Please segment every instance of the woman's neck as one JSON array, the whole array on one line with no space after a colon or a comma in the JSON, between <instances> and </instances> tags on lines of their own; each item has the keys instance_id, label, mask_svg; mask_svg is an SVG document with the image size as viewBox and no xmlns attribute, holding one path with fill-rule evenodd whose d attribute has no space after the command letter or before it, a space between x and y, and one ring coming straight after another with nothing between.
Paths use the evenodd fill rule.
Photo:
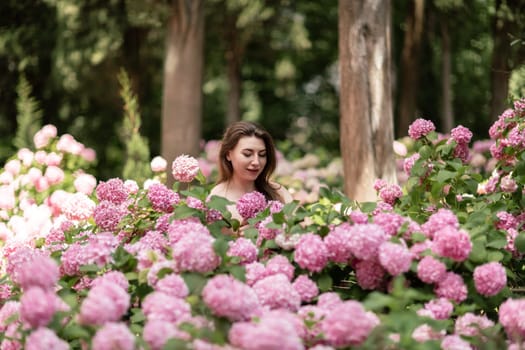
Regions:
<instances>
[{"instance_id":1,"label":"woman's neck","mask_svg":"<svg viewBox=\"0 0 525 350\"><path fill-rule=\"evenodd\" d=\"M250 192L255 191L255 183L252 181L243 181L234 177L232 177L226 184L226 190L231 197L237 199L239 198L246 193Z\"/></svg>"}]
</instances>

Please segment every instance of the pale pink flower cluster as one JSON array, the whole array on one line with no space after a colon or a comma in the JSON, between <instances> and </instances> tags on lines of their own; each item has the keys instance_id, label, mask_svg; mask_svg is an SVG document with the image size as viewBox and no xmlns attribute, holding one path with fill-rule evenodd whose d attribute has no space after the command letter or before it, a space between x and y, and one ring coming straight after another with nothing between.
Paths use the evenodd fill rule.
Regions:
<instances>
[{"instance_id":1,"label":"pale pink flower cluster","mask_svg":"<svg viewBox=\"0 0 525 350\"><path fill-rule=\"evenodd\" d=\"M255 217L257 214L265 209L267 205L266 199L263 194L257 191L253 191L244 194L236 203L236 208L241 217L246 220Z\"/></svg>"},{"instance_id":2,"label":"pale pink flower cluster","mask_svg":"<svg viewBox=\"0 0 525 350\"><path fill-rule=\"evenodd\" d=\"M470 350L474 349L470 344L469 342L463 339L458 335L445 335L441 342L441 349L444 350Z\"/></svg>"},{"instance_id":3,"label":"pale pink flower cluster","mask_svg":"<svg viewBox=\"0 0 525 350\"><path fill-rule=\"evenodd\" d=\"M267 261L266 266L264 272L265 276L267 276L281 273L285 275L290 282L292 280L295 272L295 268L288 259L288 258L283 255L279 255L275 255Z\"/></svg>"},{"instance_id":4,"label":"pale pink flower cluster","mask_svg":"<svg viewBox=\"0 0 525 350\"><path fill-rule=\"evenodd\" d=\"M63 350L69 350L70 348L66 341L58 337L54 331L48 328L40 327L31 333L26 340L25 347L26 350L40 350L44 349Z\"/></svg>"},{"instance_id":5,"label":"pale pink flower cluster","mask_svg":"<svg viewBox=\"0 0 525 350\"><path fill-rule=\"evenodd\" d=\"M39 149L46 147L50 142L51 140L57 136L57 129L54 125L48 124L47 124L37 131L33 137L33 140L36 148Z\"/></svg>"},{"instance_id":6,"label":"pale pink flower cluster","mask_svg":"<svg viewBox=\"0 0 525 350\"><path fill-rule=\"evenodd\" d=\"M431 284L438 283L445 277L446 271L446 265L432 256L429 255L422 258L419 262L417 268L417 275L420 280L426 283Z\"/></svg>"},{"instance_id":7,"label":"pale pink flower cluster","mask_svg":"<svg viewBox=\"0 0 525 350\"><path fill-rule=\"evenodd\" d=\"M483 296L493 296L499 293L506 285L507 281L507 277L505 267L501 263L497 262L490 262L476 267L473 274L474 282L476 290Z\"/></svg>"},{"instance_id":8,"label":"pale pink flower cluster","mask_svg":"<svg viewBox=\"0 0 525 350\"><path fill-rule=\"evenodd\" d=\"M43 327L48 325L56 311L58 311L61 305L60 300L53 290L48 290L37 287L30 287L29 289L25 290L20 299L20 308L19 312L21 321L33 328Z\"/></svg>"},{"instance_id":9,"label":"pale pink flower cluster","mask_svg":"<svg viewBox=\"0 0 525 350\"><path fill-rule=\"evenodd\" d=\"M170 213L174 211L174 206L179 203L180 197L177 193L169 189L166 185L158 183L159 184L153 184L148 188L147 192L147 196L152 205L153 209L162 212L166 213Z\"/></svg>"},{"instance_id":10,"label":"pale pink flower cluster","mask_svg":"<svg viewBox=\"0 0 525 350\"><path fill-rule=\"evenodd\" d=\"M79 192L72 194L67 194L64 201L61 206L61 210L67 219L75 221L81 221L88 220L92 215L94 211L96 206L95 202L83 193Z\"/></svg>"},{"instance_id":11,"label":"pale pink flower cluster","mask_svg":"<svg viewBox=\"0 0 525 350\"><path fill-rule=\"evenodd\" d=\"M240 261L238 262L241 264L245 264L253 262L257 260L258 249L252 241L244 237L240 237L235 240L228 242L229 246L227 253L228 256L233 257L238 257Z\"/></svg>"},{"instance_id":12,"label":"pale pink flower cluster","mask_svg":"<svg viewBox=\"0 0 525 350\"><path fill-rule=\"evenodd\" d=\"M96 223L101 229L109 231L115 231L121 221L129 212L125 204L116 204L107 200L103 200L96 206L93 213L93 217Z\"/></svg>"},{"instance_id":13,"label":"pale pink flower cluster","mask_svg":"<svg viewBox=\"0 0 525 350\"><path fill-rule=\"evenodd\" d=\"M108 322L115 322L120 320L125 314L130 306L130 295L118 284L108 280L91 287L86 298L82 302L79 315L79 323L89 325L102 325Z\"/></svg>"},{"instance_id":14,"label":"pale pink flower cluster","mask_svg":"<svg viewBox=\"0 0 525 350\"><path fill-rule=\"evenodd\" d=\"M373 216L373 223L379 225L384 231L386 233L391 236L395 236L401 228L407 219L402 216L396 213L381 212Z\"/></svg>"},{"instance_id":15,"label":"pale pink flower cluster","mask_svg":"<svg viewBox=\"0 0 525 350\"><path fill-rule=\"evenodd\" d=\"M92 340L92 348L99 350L131 350L135 349L135 338L133 334L124 323L120 323L108 322L98 329Z\"/></svg>"},{"instance_id":16,"label":"pale pink flower cluster","mask_svg":"<svg viewBox=\"0 0 525 350\"><path fill-rule=\"evenodd\" d=\"M458 274L454 272L447 272L443 278L435 286L434 291L437 296L449 299L458 303L464 301L467 297L468 291L464 281L462 277Z\"/></svg>"},{"instance_id":17,"label":"pale pink flower cluster","mask_svg":"<svg viewBox=\"0 0 525 350\"><path fill-rule=\"evenodd\" d=\"M295 247L294 256L294 260L301 268L306 269L311 272L320 272L325 267L328 262L328 250L321 237L318 235L311 233L303 234Z\"/></svg>"},{"instance_id":18,"label":"pale pink flower cluster","mask_svg":"<svg viewBox=\"0 0 525 350\"><path fill-rule=\"evenodd\" d=\"M502 303L499 308L499 322L504 328L506 333L510 340L523 340L525 337L525 299L513 299L509 298Z\"/></svg>"},{"instance_id":19,"label":"pale pink flower cluster","mask_svg":"<svg viewBox=\"0 0 525 350\"><path fill-rule=\"evenodd\" d=\"M104 274L97 277L91 282L91 287L97 286L104 283L108 282L113 283L119 286L126 291L127 291L129 287L129 283L125 275L121 272L116 270L112 270L105 273Z\"/></svg>"},{"instance_id":20,"label":"pale pink flower cluster","mask_svg":"<svg viewBox=\"0 0 525 350\"><path fill-rule=\"evenodd\" d=\"M349 233L351 225L348 223L344 222L331 228L328 234L324 238L323 240L326 247L329 260L338 263L347 263L350 259L352 255L348 238Z\"/></svg>"},{"instance_id":21,"label":"pale pink flower cluster","mask_svg":"<svg viewBox=\"0 0 525 350\"><path fill-rule=\"evenodd\" d=\"M504 176L503 176L500 181L500 187L502 191L503 192L510 193L514 193L518 189L518 185L514 179L512 178L512 174L508 174Z\"/></svg>"},{"instance_id":22,"label":"pale pink flower cluster","mask_svg":"<svg viewBox=\"0 0 525 350\"><path fill-rule=\"evenodd\" d=\"M391 184L393 185L387 185L381 188L378 193L379 196L384 202L393 206L395 204L396 200L400 198L403 195L402 190L400 186L396 184Z\"/></svg>"},{"instance_id":23,"label":"pale pink flower cluster","mask_svg":"<svg viewBox=\"0 0 525 350\"><path fill-rule=\"evenodd\" d=\"M163 320L157 319L147 320L144 327L142 336L144 340L149 346L153 350L161 350L169 339L179 339L188 341L190 338L188 334L178 329L176 325L171 322Z\"/></svg>"},{"instance_id":24,"label":"pale pink flower cluster","mask_svg":"<svg viewBox=\"0 0 525 350\"><path fill-rule=\"evenodd\" d=\"M441 208L436 212L434 213L428 218L426 222L421 225L422 232L429 238L432 239L437 231L441 229L445 226L451 226L454 228L459 229L459 223L458 219L455 214L450 209Z\"/></svg>"},{"instance_id":25,"label":"pale pink flower cluster","mask_svg":"<svg viewBox=\"0 0 525 350\"><path fill-rule=\"evenodd\" d=\"M433 318L440 320L445 320L449 318L452 314L454 306L448 299L444 298L436 298L424 304L424 309L430 312Z\"/></svg>"},{"instance_id":26,"label":"pale pink flower cluster","mask_svg":"<svg viewBox=\"0 0 525 350\"><path fill-rule=\"evenodd\" d=\"M481 335L483 329L489 328L494 326L494 322L492 320L488 319L486 315L476 315L470 312L467 312L456 319L454 327L454 331L456 334L463 335L469 337L475 337Z\"/></svg>"},{"instance_id":27,"label":"pale pink flower cluster","mask_svg":"<svg viewBox=\"0 0 525 350\"><path fill-rule=\"evenodd\" d=\"M379 261L375 260L365 260L359 261L355 264L356 278L358 283L360 287L366 290L373 290L379 288L383 283L385 274L385 270L379 262Z\"/></svg>"},{"instance_id":28,"label":"pale pink flower cluster","mask_svg":"<svg viewBox=\"0 0 525 350\"><path fill-rule=\"evenodd\" d=\"M379 248L379 261L382 267L392 276L396 276L409 271L412 260L412 255L406 246L399 244L387 241L382 243Z\"/></svg>"},{"instance_id":29,"label":"pale pink flower cluster","mask_svg":"<svg viewBox=\"0 0 525 350\"><path fill-rule=\"evenodd\" d=\"M306 275L299 275L292 284L293 288L298 292L300 296L302 301L307 302L311 301L319 294L319 290L316 283Z\"/></svg>"},{"instance_id":30,"label":"pale pink flower cluster","mask_svg":"<svg viewBox=\"0 0 525 350\"><path fill-rule=\"evenodd\" d=\"M471 131L467 128L460 125L455 128L451 130L451 139L457 143L456 147L454 151L454 156L460 159L464 162L467 162L469 157L469 149L468 145L473 135Z\"/></svg>"},{"instance_id":31,"label":"pale pink flower cluster","mask_svg":"<svg viewBox=\"0 0 525 350\"><path fill-rule=\"evenodd\" d=\"M96 179L93 175L85 173L81 173L77 175L76 175L73 183L76 190L87 195L91 195L97 184L97 180Z\"/></svg>"},{"instance_id":32,"label":"pale pink flower cluster","mask_svg":"<svg viewBox=\"0 0 525 350\"><path fill-rule=\"evenodd\" d=\"M376 259L380 245L387 240L387 236L383 229L379 225L373 224L358 224L351 226L348 237L348 241L352 255L363 260L371 260Z\"/></svg>"},{"instance_id":33,"label":"pale pink flower cluster","mask_svg":"<svg viewBox=\"0 0 525 350\"><path fill-rule=\"evenodd\" d=\"M403 165L403 169L408 176L412 175L411 174L411 171L416 161L420 158L420 154L419 153L415 153L410 156L404 159Z\"/></svg>"},{"instance_id":34,"label":"pale pink flower cluster","mask_svg":"<svg viewBox=\"0 0 525 350\"><path fill-rule=\"evenodd\" d=\"M268 309L286 309L292 311L297 311L301 303L301 297L298 292L294 289L287 276L279 273L265 277L256 282L252 287L256 294L261 304Z\"/></svg>"},{"instance_id":35,"label":"pale pink flower cluster","mask_svg":"<svg viewBox=\"0 0 525 350\"><path fill-rule=\"evenodd\" d=\"M198 231L192 234L187 234L181 237L177 242L172 245L172 256L176 264L176 272L188 271L193 272L199 272L203 273L210 272L219 266L220 262L220 258L215 252L213 246L215 239L208 233Z\"/></svg>"},{"instance_id":36,"label":"pale pink flower cluster","mask_svg":"<svg viewBox=\"0 0 525 350\"><path fill-rule=\"evenodd\" d=\"M496 228L500 230L517 229L518 223L518 221L512 214L505 211L501 211L496 214L498 220L496 223Z\"/></svg>"},{"instance_id":37,"label":"pale pink flower cluster","mask_svg":"<svg viewBox=\"0 0 525 350\"><path fill-rule=\"evenodd\" d=\"M129 194L130 194L124 183L121 179L117 178L113 178L106 181L102 181L97 185L96 190L96 196L99 201L107 200L116 204L121 204L127 201Z\"/></svg>"},{"instance_id":38,"label":"pale pink flower cluster","mask_svg":"<svg viewBox=\"0 0 525 350\"><path fill-rule=\"evenodd\" d=\"M167 321L176 324L188 320L191 316L191 306L183 299L159 291L155 291L148 294L144 299L142 303L142 310L148 321L157 320Z\"/></svg>"},{"instance_id":39,"label":"pale pink flower cluster","mask_svg":"<svg viewBox=\"0 0 525 350\"><path fill-rule=\"evenodd\" d=\"M154 285L154 289L159 292L172 296L179 298L184 298L188 296L189 290L183 278L179 274L170 273L162 278Z\"/></svg>"},{"instance_id":40,"label":"pale pink flower cluster","mask_svg":"<svg viewBox=\"0 0 525 350\"><path fill-rule=\"evenodd\" d=\"M160 156L156 156L151 160L150 165L152 171L157 173L158 172L162 172L166 171L167 167L167 160Z\"/></svg>"},{"instance_id":41,"label":"pale pink flower cluster","mask_svg":"<svg viewBox=\"0 0 525 350\"><path fill-rule=\"evenodd\" d=\"M186 155L180 155L173 161L172 166L172 174L175 180L181 182L188 183L193 181L198 174L200 169L198 160L193 157Z\"/></svg>"},{"instance_id":42,"label":"pale pink flower cluster","mask_svg":"<svg viewBox=\"0 0 525 350\"><path fill-rule=\"evenodd\" d=\"M436 129L434 124L431 121L420 118L417 118L409 127L408 133L411 139L417 140L427 135Z\"/></svg>"},{"instance_id":43,"label":"pale pink flower cluster","mask_svg":"<svg viewBox=\"0 0 525 350\"><path fill-rule=\"evenodd\" d=\"M322 322L321 326L324 334L329 344L338 347L342 347L359 346L366 340L372 330L381 323L379 319L373 312L368 312L364 309L363 305L356 301L350 300L339 304L338 307L328 311L326 316Z\"/></svg>"},{"instance_id":44,"label":"pale pink flower cluster","mask_svg":"<svg viewBox=\"0 0 525 350\"><path fill-rule=\"evenodd\" d=\"M227 318L232 321L245 321L250 319L254 316L258 316L261 311L261 306L254 290L247 285L229 275L220 274L208 280L202 292L202 297L204 302L215 315Z\"/></svg>"},{"instance_id":45,"label":"pale pink flower cluster","mask_svg":"<svg viewBox=\"0 0 525 350\"><path fill-rule=\"evenodd\" d=\"M15 270L13 276L17 276L13 280L19 283L21 287L25 290L35 286L47 290L53 290L59 278L59 267L55 260L39 251L35 251L27 260L20 264L15 266Z\"/></svg>"},{"instance_id":46,"label":"pale pink flower cluster","mask_svg":"<svg viewBox=\"0 0 525 350\"><path fill-rule=\"evenodd\" d=\"M434 233L432 251L440 256L450 258L455 261L461 262L467 259L472 249L472 243L469 235L466 231L457 229L452 226L446 226Z\"/></svg>"}]
</instances>

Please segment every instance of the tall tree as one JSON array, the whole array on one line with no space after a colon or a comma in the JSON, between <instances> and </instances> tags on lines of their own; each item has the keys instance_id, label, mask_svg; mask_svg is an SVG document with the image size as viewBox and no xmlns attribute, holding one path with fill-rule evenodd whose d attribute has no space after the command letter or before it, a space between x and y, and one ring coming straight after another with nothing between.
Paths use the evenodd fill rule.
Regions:
<instances>
[{"instance_id":1,"label":"tall tree","mask_svg":"<svg viewBox=\"0 0 525 350\"><path fill-rule=\"evenodd\" d=\"M373 186L375 179L381 178L390 183L396 182L396 176L392 145L393 141L392 99L391 92L391 34L390 29L391 5L389 0L339 0L339 50L341 86L340 95L340 144L344 173L344 189L347 196L358 201L372 201L377 198Z\"/></svg>"},{"instance_id":2,"label":"tall tree","mask_svg":"<svg viewBox=\"0 0 525 350\"><path fill-rule=\"evenodd\" d=\"M399 121L397 127L397 135L402 136L406 135L410 123L415 119L419 74L419 62L423 33L425 9L425 0L415 0L409 3L409 9L406 16L406 26L404 36L401 60L400 84L399 99Z\"/></svg>"},{"instance_id":3,"label":"tall tree","mask_svg":"<svg viewBox=\"0 0 525 350\"><path fill-rule=\"evenodd\" d=\"M162 104L162 145L161 154L169 163L180 154L198 155L201 136L202 86L204 58L203 54L204 38L204 0L173 0L172 7L172 16L168 23L165 61L164 66L164 78ZM172 183L172 177L168 176L169 185Z\"/></svg>"},{"instance_id":4,"label":"tall tree","mask_svg":"<svg viewBox=\"0 0 525 350\"><path fill-rule=\"evenodd\" d=\"M441 119L443 132L449 132L454 126L452 83L452 52L449 27L446 17L441 19L441 45L442 52L441 75Z\"/></svg>"}]
</instances>

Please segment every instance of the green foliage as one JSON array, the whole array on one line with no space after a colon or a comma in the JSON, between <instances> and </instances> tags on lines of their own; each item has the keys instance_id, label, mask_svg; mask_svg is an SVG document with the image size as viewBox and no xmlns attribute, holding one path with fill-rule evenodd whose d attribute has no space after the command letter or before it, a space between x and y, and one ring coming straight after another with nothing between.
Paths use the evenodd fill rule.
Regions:
<instances>
[{"instance_id":1,"label":"green foliage","mask_svg":"<svg viewBox=\"0 0 525 350\"><path fill-rule=\"evenodd\" d=\"M18 96L17 103L17 122L18 126L16 135L13 141L14 146L20 149L23 148L31 148L33 145L33 137L38 130L40 129L41 125L42 112L39 108L39 104L32 95L32 89L31 85L24 75L21 75L16 91Z\"/></svg>"},{"instance_id":2,"label":"green foliage","mask_svg":"<svg viewBox=\"0 0 525 350\"><path fill-rule=\"evenodd\" d=\"M141 118L139 110L137 96L133 93L130 79L125 70L121 70L118 77L121 87L121 96L124 102L124 117L121 136L122 140L126 148L125 158L125 163L122 174L124 179L135 179L138 183L142 183L153 175L150 166L150 154L147 139L140 135Z\"/></svg>"}]
</instances>

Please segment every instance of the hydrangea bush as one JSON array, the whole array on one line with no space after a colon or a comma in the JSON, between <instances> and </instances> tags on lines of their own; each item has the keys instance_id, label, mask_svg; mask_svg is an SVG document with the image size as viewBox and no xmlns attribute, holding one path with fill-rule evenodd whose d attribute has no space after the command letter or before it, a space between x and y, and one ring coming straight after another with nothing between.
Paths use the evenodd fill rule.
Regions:
<instances>
[{"instance_id":1,"label":"hydrangea bush","mask_svg":"<svg viewBox=\"0 0 525 350\"><path fill-rule=\"evenodd\" d=\"M184 154L171 163L175 185L168 189L162 176L169 163L156 156L150 165L156 176L140 185L132 179L94 180L81 171L83 146L77 143L74 152L58 146L60 138L52 131L44 142L39 138L54 128L46 125L35 139L36 151L22 150L5 165L0 177L1 204L0 349L249 349L519 349L524 345L525 321L523 290L523 254L525 250L523 196L525 181L524 130L525 104L522 99L500 117L490 130L494 171L487 174L472 166L471 133L466 127L456 126L448 136L437 134L431 121L417 119L409 129L414 151L403 162L406 178L403 187L378 180L375 185L378 201L358 204L334 189L319 187L319 199L307 205L298 200L286 205L265 199L259 192L248 193L235 204L248 225L239 231L240 223L227 211L228 200L209 195L210 185L201 162ZM40 159L56 150L60 162L40 163ZM33 207L46 213L43 219L35 220Z\"/></svg>"}]
</instances>

